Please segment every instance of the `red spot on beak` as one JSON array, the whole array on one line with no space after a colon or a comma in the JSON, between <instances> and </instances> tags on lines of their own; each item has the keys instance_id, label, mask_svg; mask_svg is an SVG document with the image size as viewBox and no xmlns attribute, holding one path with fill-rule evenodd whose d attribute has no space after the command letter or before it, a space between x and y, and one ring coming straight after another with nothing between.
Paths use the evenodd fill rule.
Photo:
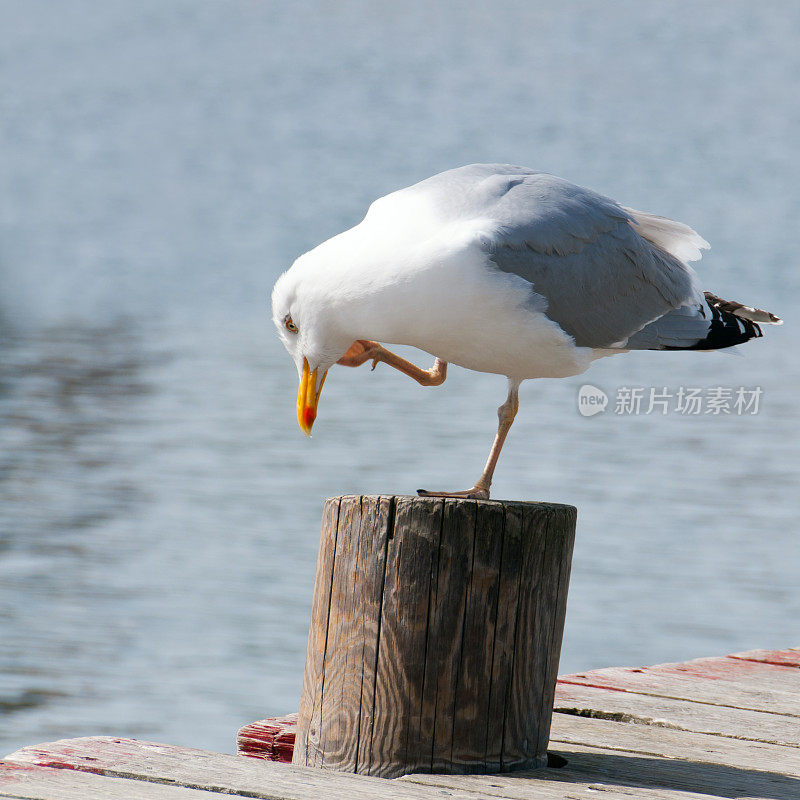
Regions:
<instances>
[{"instance_id":1,"label":"red spot on beak","mask_svg":"<svg viewBox=\"0 0 800 800\"><path fill-rule=\"evenodd\" d=\"M304 410L304 421L306 426L310 428L313 424L315 420L316 416L316 412L314 408L310 407L306 407Z\"/></svg>"}]
</instances>

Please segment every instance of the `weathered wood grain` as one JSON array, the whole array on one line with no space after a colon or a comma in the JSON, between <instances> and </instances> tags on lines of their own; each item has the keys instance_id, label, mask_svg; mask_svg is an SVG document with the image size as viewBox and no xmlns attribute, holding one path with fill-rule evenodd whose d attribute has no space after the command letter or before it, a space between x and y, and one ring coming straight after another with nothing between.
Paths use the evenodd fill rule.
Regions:
<instances>
[{"instance_id":1,"label":"weathered wood grain","mask_svg":"<svg viewBox=\"0 0 800 800\"><path fill-rule=\"evenodd\" d=\"M525 535L523 528L523 509L512 505L505 505L504 512L502 548L499 567L501 578L498 589L498 602L492 646L491 682L489 689L485 759L488 773L502 770L504 733L512 681L517 621L517 603L522 575L522 557Z\"/></svg>"},{"instance_id":2,"label":"weathered wood grain","mask_svg":"<svg viewBox=\"0 0 800 800\"><path fill-rule=\"evenodd\" d=\"M481 798L498 798L502 800L599 800L686 800L709 800L708 794L686 793L677 790L622 786L611 786L603 782L586 783L568 772L563 783L545 780L543 771L540 779L533 779L525 771L491 776L408 775L398 780L424 786L441 791L463 791L463 786L475 785Z\"/></svg>"},{"instance_id":3,"label":"weathered wood grain","mask_svg":"<svg viewBox=\"0 0 800 800\"><path fill-rule=\"evenodd\" d=\"M362 655L363 662L359 708L358 738L355 771L368 774L371 761L370 745L373 735L376 677L379 642L379 630L385 578L386 560L389 537L393 529L395 506L393 498L385 497L362 497L361 536L366 545L361 548L356 580L362 588L363 611L360 621L360 629L363 646Z\"/></svg>"},{"instance_id":4,"label":"weathered wood grain","mask_svg":"<svg viewBox=\"0 0 800 800\"><path fill-rule=\"evenodd\" d=\"M707 800L711 797L724 798L769 798L773 800L792 800L800 796L800 779L778 773L751 769L746 765L713 764L680 759L645 756L603 748L574 745L555 750L568 761L565 768L482 776L408 775L395 783L412 783L463 791L468 787L484 796L522 800L545 798L632 798L670 798L676 800Z\"/></svg>"},{"instance_id":5,"label":"weathered wood grain","mask_svg":"<svg viewBox=\"0 0 800 800\"><path fill-rule=\"evenodd\" d=\"M52 765L42 782L22 783L16 778L4 784L0 770L0 797L21 797L39 800L92 800L96 797L153 800L200 796L191 793L194 788L210 793L293 800L297 798L393 798L413 800L445 796L463 798L491 797L530 800L590 798L602 791L602 797L613 799L637 797L691 800L707 796L788 799L798 796L797 759L800 753L795 749L623 723L555 715L553 735L575 739L555 748L569 762L565 768L486 776L409 775L397 782L340 773L336 774L151 743L105 738L76 739L27 748L11 756L9 765ZM642 753L643 736L654 734L645 744L659 751ZM590 739L593 745L582 745L581 739Z\"/></svg>"},{"instance_id":6,"label":"weathered wood grain","mask_svg":"<svg viewBox=\"0 0 800 800\"><path fill-rule=\"evenodd\" d=\"M682 663L671 663L639 668L618 667L599 669L573 675L563 676L559 679L562 684L577 684L637 693L782 714L800 716L800 669L765 663L723 657L698 659Z\"/></svg>"},{"instance_id":7,"label":"weathered wood grain","mask_svg":"<svg viewBox=\"0 0 800 800\"><path fill-rule=\"evenodd\" d=\"M303 764L316 765L320 758L319 742L324 684L324 662L327 644L328 618L330 607L330 593L314 592L299 713L299 717L305 721L297 730L294 754L303 753ZM326 500L323 510L320 541L317 560L315 586L330 584L333 572L340 498Z\"/></svg>"},{"instance_id":8,"label":"weathered wood grain","mask_svg":"<svg viewBox=\"0 0 800 800\"><path fill-rule=\"evenodd\" d=\"M559 682L556 689L555 711L605 719L635 722L747 740L800 747L800 725L795 717L668 698Z\"/></svg>"},{"instance_id":9,"label":"weathered wood grain","mask_svg":"<svg viewBox=\"0 0 800 800\"><path fill-rule=\"evenodd\" d=\"M757 688L769 687L772 691L796 693L800 688L800 670L795 667L745 659L739 659L732 656L699 658L677 663L664 663L642 668L646 672L656 675L698 678L702 681L719 681L721 685Z\"/></svg>"},{"instance_id":10,"label":"weathered wood grain","mask_svg":"<svg viewBox=\"0 0 800 800\"><path fill-rule=\"evenodd\" d=\"M354 772L359 764L368 762L369 752L360 745L372 739L373 698L382 595L385 575L386 552L394 506L392 498L348 496L338 499L338 515L328 514L324 521L322 539L334 552L325 555L331 559L331 566L318 573L324 590L315 592L315 607L328 607L327 615L313 616L309 638L309 647L325 642L321 673L316 673L317 657L310 673L319 675L317 680L304 685L303 700L308 708L319 709L319 718L299 716L298 734L306 743L305 751L297 750L296 762L301 764L325 766L326 757L330 766Z\"/></svg>"},{"instance_id":11,"label":"weathered wood grain","mask_svg":"<svg viewBox=\"0 0 800 800\"><path fill-rule=\"evenodd\" d=\"M599 748L574 745L556 751L569 761L564 771L554 771L553 780L575 780L616 787L625 786L667 790L730 798L773 798L777 800L789 800L800 796L800 779L772 771L753 770L747 762L733 765L702 762L689 759L651 757Z\"/></svg>"},{"instance_id":12,"label":"weathered wood grain","mask_svg":"<svg viewBox=\"0 0 800 800\"><path fill-rule=\"evenodd\" d=\"M520 586L516 603L517 609L516 630L510 689L506 706L501 763L504 769L527 768L544 765L564 619L556 617L565 610L569 568L561 563L571 558L575 511L569 507L539 504L523 508L523 543Z\"/></svg>"},{"instance_id":13,"label":"weathered wood grain","mask_svg":"<svg viewBox=\"0 0 800 800\"><path fill-rule=\"evenodd\" d=\"M434 719L431 756L419 765L426 771L441 772L453 772L453 740L457 697L459 685L468 585L469 585L475 535L477 503L446 499L444 505L444 512L438 557L437 575L431 598L426 665L435 685L433 704ZM471 705L474 699L461 692L461 704ZM488 645L484 637L483 647ZM485 724L477 723L485 730Z\"/></svg>"},{"instance_id":14,"label":"weathered wood grain","mask_svg":"<svg viewBox=\"0 0 800 800\"><path fill-rule=\"evenodd\" d=\"M141 781L203 789L208 797L239 795L260 800L406 800L429 800L446 797L450 800L477 800L474 792L454 790L446 795L429 788L360 775L327 771L161 744L108 737L86 737L27 747L7 757L5 763L13 765L55 766L65 777L65 786L85 772L116 778L123 778L133 794ZM72 795L64 798L55 793L45 800L73 800ZM78 794L74 800L85 799Z\"/></svg>"},{"instance_id":15,"label":"weathered wood grain","mask_svg":"<svg viewBox=\"0 0 800 800\"><path fill-rule=\"evenodd\" d=\"M359 731L359 698L361 684L363 645L362 632L356 620L361 588L356 581L358 560L361 544L361 497L341 497L333 569L329 591L330 599L323 673L324 685L320 686L321 694L321 709L320 732L315 762L324 767L326 754L332 763L347 771L355 771L356 751L346 746L352 731Z\"/></svg>"},{"instance_id":16,"label":"weathered wood grain","mask_svg":"<svg viewBox=\"0 0 800 800\"><path fill-rule=\"evenodd\" d=\"M399 773L398 765L412 759L422 745L424 719L423 698L426 676L429 681L436 677L425 673L428 615L432 583L435 578L444 502L436 498L413 498L397 497L395 501L394 523L387 551L386 573L380 613L380 628L374 701L371 712L374 716L373 733L369 746L369 763L365 765L367 774L392 777Z\"/></svg>"},{"instance_id":17,"label":"weathered wood grain","mask_svg":"<svg viewBox=\"0 0 800 800\"><path fill-rule=\"evenodd\" d=\"M604 800L628 800L633 797L673 800L699 800L702 795L636 786L644 780L635 773L620 780L601 768L587 780L584 773L594 753L584 756L576 748L566 753L573 761L565 770L539 770L509 779L507 775L453 777L442 775L409 776L397 781L345 773L334 773L156 744L101 737L63 741L24 750L13 756L20 763L58 763L60 768L48 770L50 780L27 794L6 796L53 800L128 800L180 800L200 800L200 789L209 798L236 795L265 800L433 800L477 800L484 797L515 798L522 800L559 800L596 797L600 789ZM102 790L92 795L93 786ZM0 783L0 798L4 788Z\"/></svg>"},{"instance_id":18,"label":"weathered wood grain","mask_svg":"<svg viewBox=\"0 0 800 800\"><path fill-rule=\"evenodd\" d=\"M789 648L780 650L768 650L758 649L732 654L728 657L743 660L754 661L784 666L800 667L800 648Z\"/></svg>"},{"instance_id":19,"label":"weathered wood grain","mask_svg":"<svg viewBox=\"0 0 800 800\"><path fill-rule=\"evenodd\" d=\"M542 690L543 678L537 670L538 645L542 636L542 623L537 618L537 606L543 597L543 573L545 566L546 537L549 515L545 513L533 518L523 510L523 547L521 556L519 593L515 601L516 614L514 647L507 704L505 709L501 765L508 769L542 766L546 755L537 751L540 703L537 696L532 708L529 700Z\"/></svg>"},{"instance_id":20,"label":"weathered wood grain","mask_svg":"<svg viewBox=\"0 0 800 800\"><path fill-rule=\"evenodd\" d=\"M311 666L307 665L293 763L392 777L411 771L478 772L544 765L562 631L576 510L560 505L409 497L339 497L336 533L324 529L322 537L334 555L321 551L309 642ZM333 514L328 511L325 526L333 525Z\"/></svg>"},{"instance_id":21,"label":"weathered wood grain","mask_svg":"<svg viewBox=\"0 0 800 800\"><path fill-rule=\"evenodd\" d=\"M545 574L549 579L545 585L548 593L546 603L555 610L546 621L548 629L545 633L550 636L548 648L550 655L547 663L543 665L544 681L541 694L539 737L537 749L541 752L546 752L548 742L566 614L566 608L574 542L573 532L576 526L577 510L569 506L557 506L552 509L553 518L548 527L548 543L549 565L545 569Z\"/></svg>"},{"instance_id":22,"label":"weathered wood grain","mask_svg":"<svg viewBox=\"0 0 800 800\"><path fill-rule=\"evenodd\" d=\"M19 800L209 800L208 792L190 788L108 777L62 769L0 763L0 798L12 798Z\"/></svg>"},{"instance_id":23,"label":"weathered wood grain","mask_svg":"<svg viewBox=\"0 0 800 800\"><path fill-rule=\"evenodd\" d=\"M451 758L458 759L458 771L488 771L492 768L486 763L487 737L490 731L489 706L492 687L493 654L498 607L498 596L501 580L502 548L505 513L502 504L492 504L483 507L479 516L476 509L469 575L466 591L463 628L456 684L453 694L453 710L451 744Z\"/></svg>"},{"instance_id":24,"label":"weathered wood grain","mask_svg":"<svg viewBox=\"0 0 800 800\"><path fill-rule=\"evenodd\" d=\"M551 728L550 749L556 751L564 750L575 744L618 750L641 755L657 756L701 763L724 764L777 773L800 778L800 748L730 738L725 736L702 734L650 725L619 722L554 713Z\"/></svg>"}]
</instances>

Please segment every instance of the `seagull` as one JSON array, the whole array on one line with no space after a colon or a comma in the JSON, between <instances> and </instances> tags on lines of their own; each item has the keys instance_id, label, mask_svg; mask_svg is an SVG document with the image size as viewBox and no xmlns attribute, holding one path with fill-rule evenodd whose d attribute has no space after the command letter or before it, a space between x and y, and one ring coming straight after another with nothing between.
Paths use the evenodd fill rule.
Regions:
<instances>
[{"instance_id":1,"label":"seagull","mask_svg":"<svg viewBox=\"0 0 800 800\"><path fill-rule=\"evenodd\" d=\"M484 470L471 489L455 492L418 490L419 495L487 499L498 458L519 407L519 385L525 379L569 377L582 373L597 359L634 350L716 351L762 336L760 324L782 324L774 314L705 292L689 262L699 260L708 243L690 227L664 217L627 208L607 197L554 176L523 167L501 164L475 164L449 170L375 200L360 223L300 256L277 281L272 292L272 316L280 337L296 365L299 378L297 413L301 431L310 436L325 376L334 363L354 368L369 362L389 365L427 387L444 383L448 364L508 377L508 395L498 410L499 425ZM383 343L413 346L435 357L432 368L423 369L385 348Z\"/></svg>"}]
</instances>

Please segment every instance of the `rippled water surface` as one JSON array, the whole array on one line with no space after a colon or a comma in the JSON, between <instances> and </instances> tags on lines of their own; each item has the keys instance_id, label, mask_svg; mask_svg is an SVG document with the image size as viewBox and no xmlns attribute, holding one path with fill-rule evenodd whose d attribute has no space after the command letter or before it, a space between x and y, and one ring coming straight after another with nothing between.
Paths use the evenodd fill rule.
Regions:
<instances>
[{"instance_id":1,"label":"rippled water surface","mask_svg":"<svg viewBox=\"0 0 800 800\"><path fill-rule=\"evenodd\" d=\"M358 220L372 198L450 166L497 159L534 166L590 186L633 206L683 219L714 245L699 267L708 289L781 313L789 324L742 348L742 358L718 354L638 353L599 362L584 377L524 384L521 410L496 475L495 497L573 502L580 515L561 671L800 644L798 504L797 221L800 216L798 5L789 2L551 3L295 2L3 2L0 43L0 751L59 737L114 733L230 752L239 724L297 708L321 507L325 496L350 492L407 493L422 485L458 488L473 480L485 457L505 390L503 379L454 369L443 387L426 390L388 370L337 370L329 376L313 440L304 440L294 422L295 373L264 312L272 282L297 254ZM620 387L763 387L758 415L578 415L575 396L587 381L615 397Z\"/></svg>"}]
</instances>

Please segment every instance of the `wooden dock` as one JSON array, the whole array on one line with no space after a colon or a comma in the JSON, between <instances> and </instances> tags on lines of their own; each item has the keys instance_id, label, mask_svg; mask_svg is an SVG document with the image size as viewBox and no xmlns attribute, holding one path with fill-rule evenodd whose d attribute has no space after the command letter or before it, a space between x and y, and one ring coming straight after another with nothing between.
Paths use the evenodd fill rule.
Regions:
<instances>
[{"instance_id":1,"label":"wooden dock","mask_svg":"<svg viewBox=\"0 0 800 800\"><path fill-rule=\"evenodd\" d=\"M534 771L484 775L415 774L392 780L290 765L295 735L293 717L262 721L243 727L239 737L240 755L220 754L122 738L94 737L67 740L24 748L0 761L0 797L31 800L206 800L218 796L289 800L383 798L402 800L477 800L483 798L524 800L649 798L690 800L710 797L785 800L800 800L800 647L774 651L756 651L643 668L601 669L559 677L550 740L550 767Z\"/></svg>"}]
</instances>

